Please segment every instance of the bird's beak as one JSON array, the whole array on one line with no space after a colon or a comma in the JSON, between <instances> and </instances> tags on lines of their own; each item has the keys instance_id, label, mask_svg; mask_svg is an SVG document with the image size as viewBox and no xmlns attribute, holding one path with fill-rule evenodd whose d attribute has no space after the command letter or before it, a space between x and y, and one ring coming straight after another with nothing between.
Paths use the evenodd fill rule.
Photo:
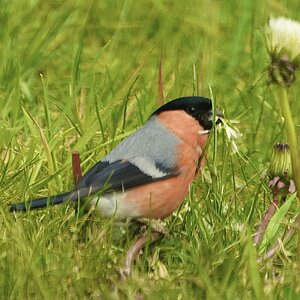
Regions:
<instances>
[{"instance_id":1,"label":"bird's beak","mask_svg":"<svg viewBox=\"0 0 300 300\"><path fill-rule=\"evenodd\" d=\"M217 108L215 112L216 116L215 115L216 125L222 123L222 119L224 118L224 115L222 111Z\"/></svg>"},{"instance_id":2,"label":"bird's beak","mask_svg":"<svg viewBox=\"0 0 300 300\"><path fill-rule=\"evenodd\" d=\"M216 125L222 123L222 119L224 118L224 114L217 108L215 111L215 117L212 110L210 113L210 115L209 122L210 120L213 124L215 122Z\"/></svg>"}]
</instances>

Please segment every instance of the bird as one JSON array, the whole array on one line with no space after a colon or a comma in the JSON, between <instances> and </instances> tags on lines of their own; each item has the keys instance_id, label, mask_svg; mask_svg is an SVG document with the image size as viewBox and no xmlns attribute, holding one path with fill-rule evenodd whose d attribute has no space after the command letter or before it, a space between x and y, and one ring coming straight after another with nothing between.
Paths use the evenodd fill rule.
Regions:
<instances>
[{"instance_id":1,"label":"bird","mask_svg":"<svg viewBox=\"0 0 300 300\"><path fill-rule=\"evenodd\" d=\"M98 162L88 170L71 191L53 196L40 198L10 205L10 212L25 211L65 203L77 202L83 198L88 198L88 203L105 216L114 217L119 220L144 218L153 219L163 219L171 215L180 205L188 193L191 184L205 163L206 157L206 146L210 132L214 125L221 122L222 114L217 108L214 115L212 103L210 99L198 96L188 96L175 99L164 104L152 113L144 125L120 143Z\"/></svg>"}]
</instances>

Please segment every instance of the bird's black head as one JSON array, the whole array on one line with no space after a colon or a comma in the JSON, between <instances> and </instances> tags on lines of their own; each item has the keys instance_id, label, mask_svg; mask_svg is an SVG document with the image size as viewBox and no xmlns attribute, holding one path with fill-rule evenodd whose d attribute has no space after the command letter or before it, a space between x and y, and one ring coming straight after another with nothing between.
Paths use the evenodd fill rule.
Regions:
<instances>
[{"instance_id":1,"label":"bird's black head","mask_svg":"<svg viewBox=\"0 0 300 300\"><path fill-rule=\"evenodd\" d=\"M213 117L212 104L211 100L207 98L194 96L184 97L173 100L165 104L156 110L152 115L156 115L160 113L165 111L178 110L183 110L187 113L195 118L205 130L210 130L213 125ZM217 116L219 113L217 110Z\"/></svg>"}]
</instances>

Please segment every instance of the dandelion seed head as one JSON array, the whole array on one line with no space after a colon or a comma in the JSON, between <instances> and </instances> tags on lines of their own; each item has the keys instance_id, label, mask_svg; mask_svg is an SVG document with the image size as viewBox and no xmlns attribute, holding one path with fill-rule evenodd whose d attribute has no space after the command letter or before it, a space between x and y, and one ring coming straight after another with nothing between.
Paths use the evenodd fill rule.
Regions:
<instances>
[{"instance_id":1,"label":"dandelion seed head","mask_svg":"<svg viewBox=\"0 0 300 300\"><path fill-rule=\"evenodd\" d=\"M298 69L300 62L300 23L296 21L282 17L278 18L270 18L266 31L266 42L270 58L270 64L268 69L271 83L274 83L285 86L290 86L296 79L296 70Z\"/></svg>"},{"instance_id":2,"label":"dandelion seed head","mask_svg":"<svg viewBox=\"0 0 300 300\"><path fill-rule=\"evenodd\" d=\"M290 60L295 60L299 56L300 52L300 23L296 21L282 17L277 18L270 18L267 31L268 37L268 44L270 52L274 54L281 55L287 55Z\"/></svg>"}]
</instances>

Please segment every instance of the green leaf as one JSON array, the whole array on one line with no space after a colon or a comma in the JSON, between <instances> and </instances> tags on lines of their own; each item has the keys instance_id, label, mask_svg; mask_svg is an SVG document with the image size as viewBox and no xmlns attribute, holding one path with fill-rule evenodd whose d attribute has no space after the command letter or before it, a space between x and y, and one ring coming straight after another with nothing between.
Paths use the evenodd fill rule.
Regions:
<instances>
[{"instance_id":1,"label":"green leaf","mask_svg":"<svg viewBox=\"0 0 300 300\"><path fill-rule=\"evenodd\" d=\"M292 203L295 200L296 196L296 192L289 197L287 199L284 203L277 211L271 219L266 229L259 251L259 253L262 253L270 244L277 233L279 229L280 225L283 220L284 217L288 211Z\"/></svg>"}]
</instances>

